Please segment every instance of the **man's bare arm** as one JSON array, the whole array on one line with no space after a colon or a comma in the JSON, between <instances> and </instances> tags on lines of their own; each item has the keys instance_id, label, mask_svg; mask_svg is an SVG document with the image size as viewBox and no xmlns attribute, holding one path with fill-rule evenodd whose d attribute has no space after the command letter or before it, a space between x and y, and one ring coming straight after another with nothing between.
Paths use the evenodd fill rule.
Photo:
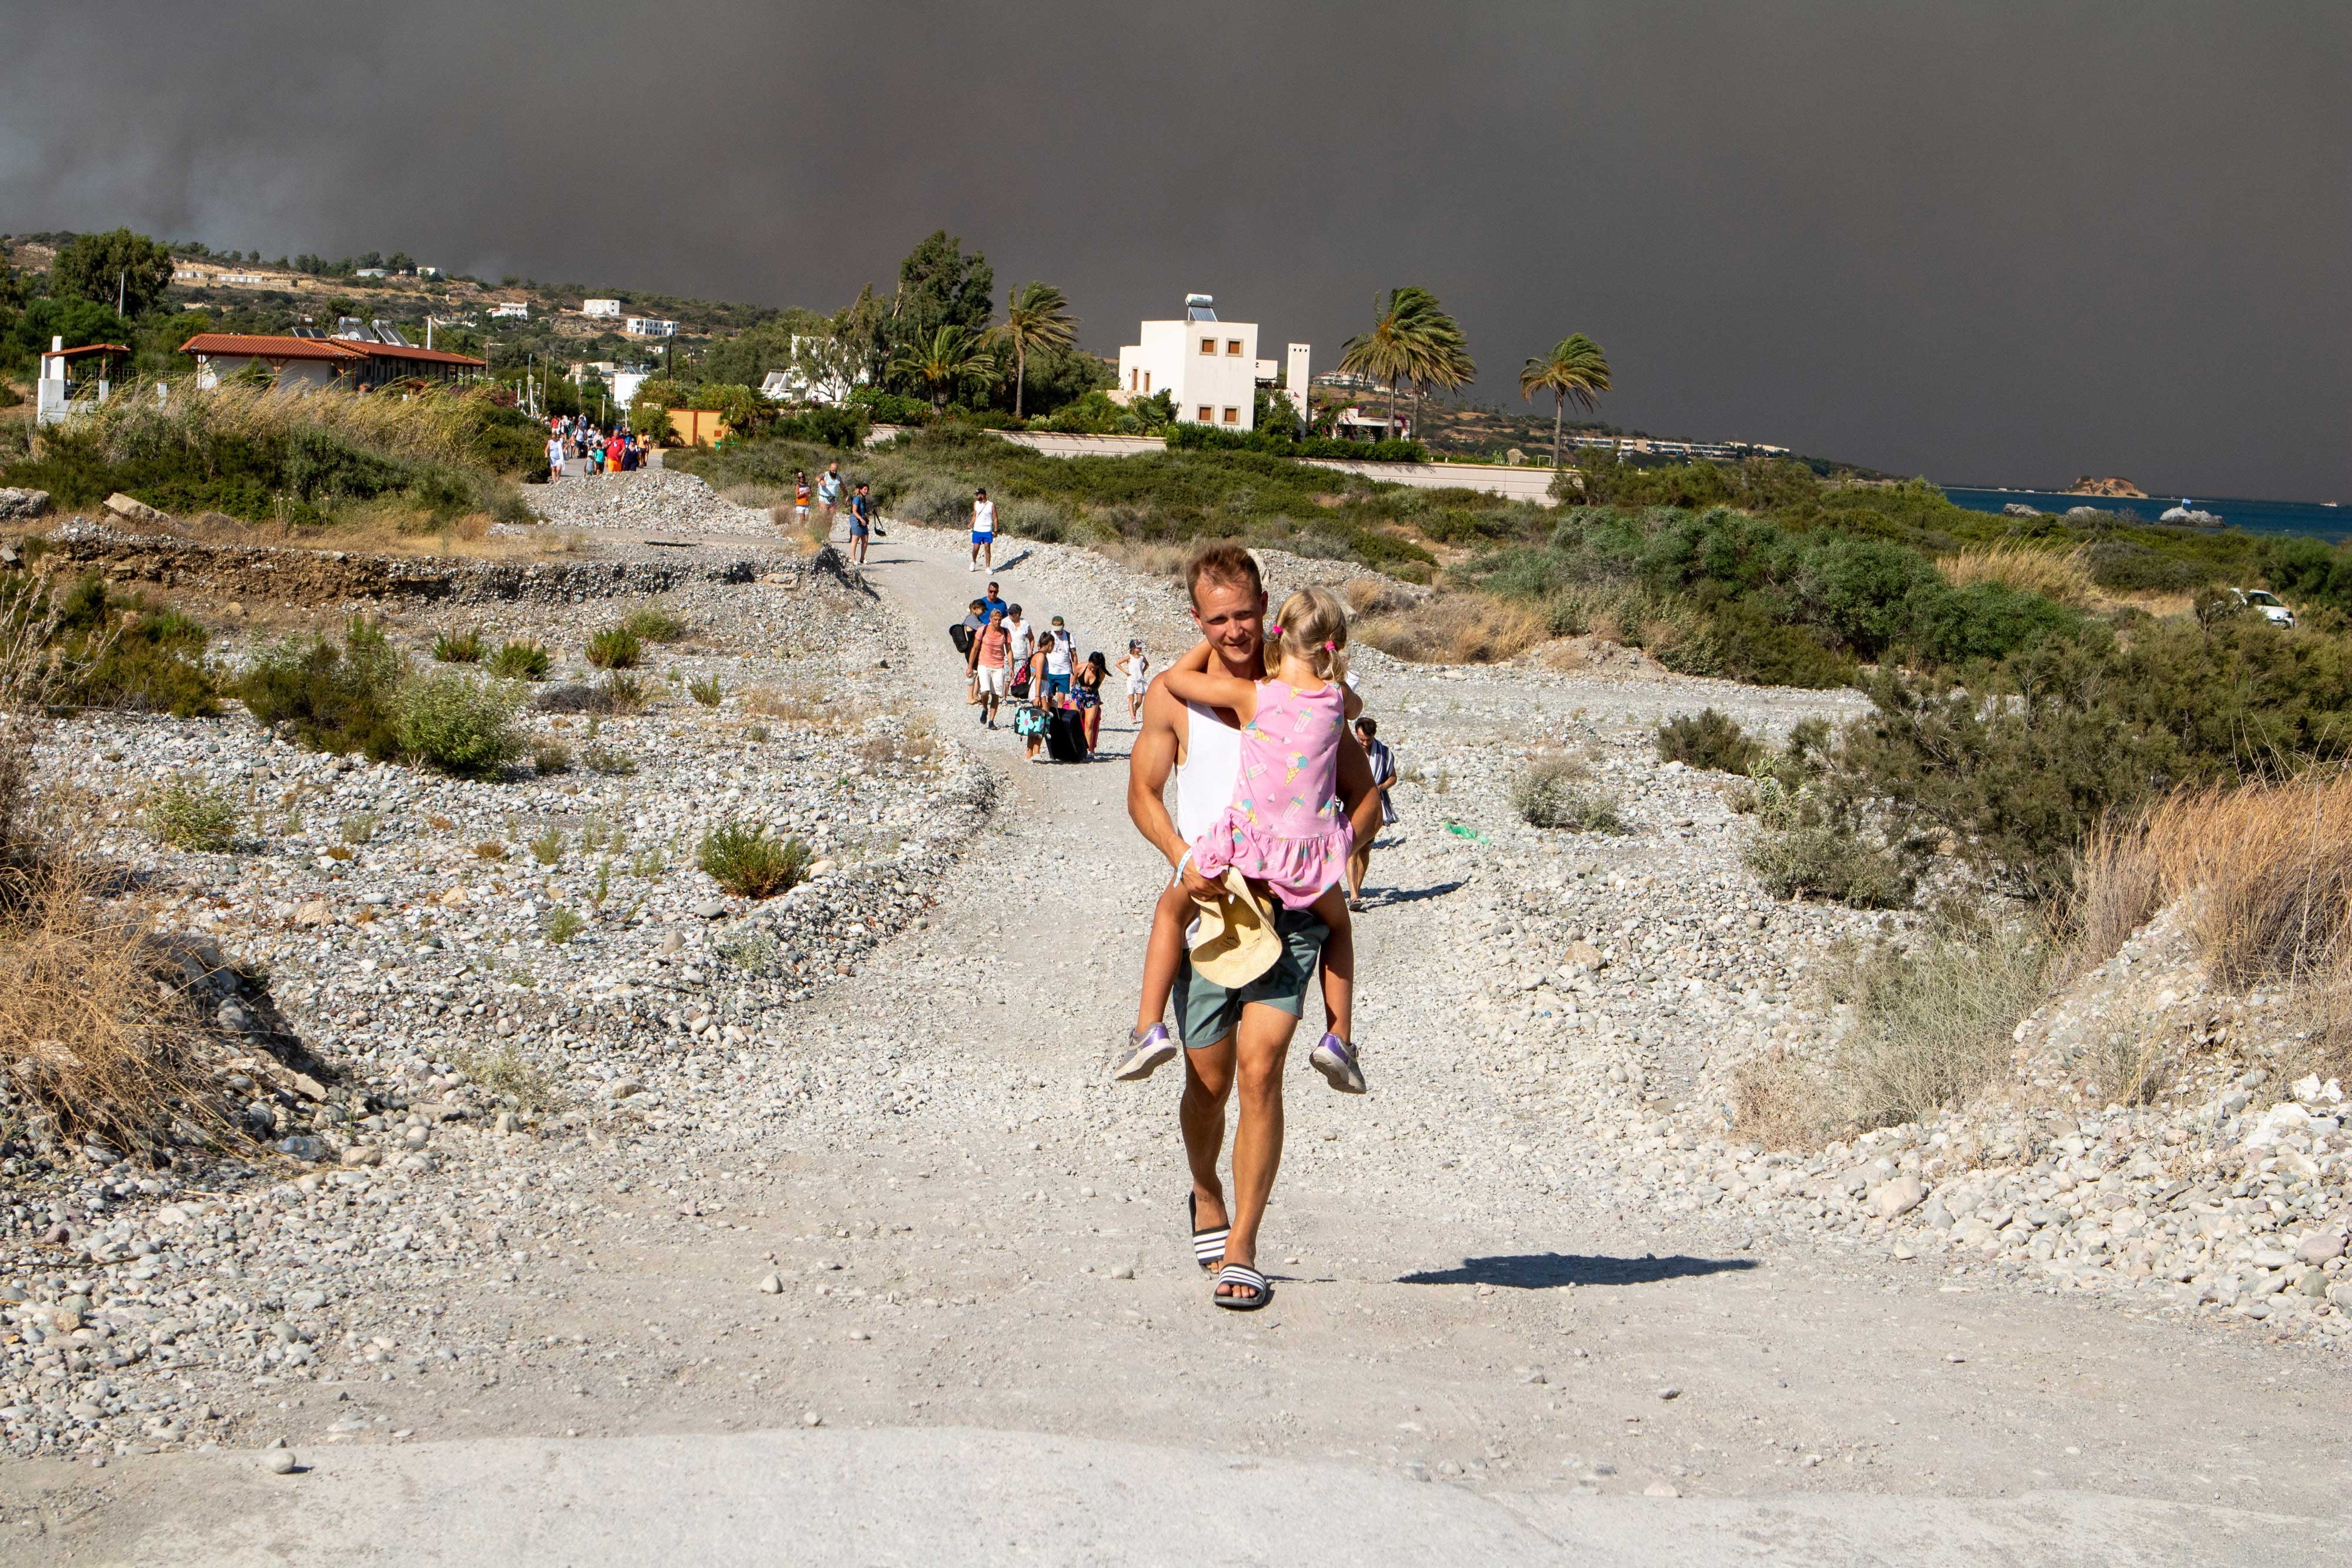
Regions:
<instances>
[{"instance_id":1,"label":"man's bare arm","mask_svg":"<svg viewBox=\"0 0 2352 1568\"><path fill-rule=\"evenodd\" d=\"M1163 794L1176 758L1176 738L1172 716L1176 703L1162 681L1155 681L1146 694L1140 730L1132 745L1128 795L1129 814L1140 833L1160 852L1172 867L1181 862L1190 848L1167 810ZM1185 886L1196 896L1214 897L1218 887L1188 864L1184 873Z\"/></svg>"}]
</instances>

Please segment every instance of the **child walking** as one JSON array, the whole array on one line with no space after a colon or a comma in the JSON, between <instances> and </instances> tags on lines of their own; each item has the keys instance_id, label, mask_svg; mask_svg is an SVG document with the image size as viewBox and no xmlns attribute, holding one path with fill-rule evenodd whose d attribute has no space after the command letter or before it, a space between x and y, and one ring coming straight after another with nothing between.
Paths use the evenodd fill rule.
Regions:
<instances>
[{"instance_id":1,"label":"child walking","mask_svg":"<svg viewBox=\"0 0 2352 1568\"><path fill-rule=\"evenodd\" d=\"M1308 1059L1338 1092L1362 1093L1366 1086L1352 1045L1353 936L1344 894L1344 871L1353 845L1352 827L1336 795L1339 747L1360 701L1345 685L1346 612L1336 594L1312 587L1291 594L1266 632L1268 652L1276 655L1273 679L1255 682L1210 673L1211 645L1202 642L1161 676L1174 696L1188 703L1233 710L1241 721L1239 762L1232 802L1185 857L1212 881L1238 868L1256 893L1293 911L1311 911L1330 931L1323 950L1322 990L1330 1024ZM1181 868L1155 908L1136 1024L1113 1075L1123 1080L1141 1079L1175 1056L1177 1048L1161 1021L1178 971L1193 906L1181 883Z\"/></svg>"}]
</instances>

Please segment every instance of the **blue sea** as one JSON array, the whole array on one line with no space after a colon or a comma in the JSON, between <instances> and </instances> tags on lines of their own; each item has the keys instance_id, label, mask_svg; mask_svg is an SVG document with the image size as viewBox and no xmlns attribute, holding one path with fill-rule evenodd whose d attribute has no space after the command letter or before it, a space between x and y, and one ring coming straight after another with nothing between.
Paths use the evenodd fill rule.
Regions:
<instances>
[{"instance_id":1,"label":"blue sea","mask_svg":"<svg viewBox=\"0 0 2352 1568\"><path fill-rule=\"evenodd\" d=\"M2254 533L2307 536L2339 544L2352 538L2352 507L2335 507L2315 503L2196 497L2187 498L2189 508L2218 515L2227 526ZM1971 509L1999 514L2009 504L2022 503L2048 512L2063 513L2073 507L2088 506L2155 525L2162 512L2182 503L2183 497L2170 496L2128 498L2070 495L2055 492L1945 486L1945 493L1954 504Z\"/></svg>"}]
</instances>

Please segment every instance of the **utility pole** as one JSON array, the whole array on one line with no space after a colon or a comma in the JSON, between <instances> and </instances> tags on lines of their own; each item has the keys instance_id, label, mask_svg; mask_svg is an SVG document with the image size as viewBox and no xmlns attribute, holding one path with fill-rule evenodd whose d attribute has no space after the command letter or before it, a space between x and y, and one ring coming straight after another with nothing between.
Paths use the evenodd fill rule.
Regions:
<instances>
[{"instance_id":1,"label":"utility pole","mask_svg":"<svg viewBox=\"0 0 2352 1568\"><path fill-rule=\"evenodd\" d=\"M127 271L118 270L118 318L125 315Z\"/></svg>"}]
</instances>

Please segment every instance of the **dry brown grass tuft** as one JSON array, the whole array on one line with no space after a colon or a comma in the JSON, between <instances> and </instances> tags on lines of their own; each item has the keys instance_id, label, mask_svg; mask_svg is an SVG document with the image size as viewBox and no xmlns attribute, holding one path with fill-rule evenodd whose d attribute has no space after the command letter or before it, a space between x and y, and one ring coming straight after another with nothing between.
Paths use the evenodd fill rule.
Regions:
<instances>
[{"instance_id":1,"label":"dry brown grass tuft","mask_svg":"<svg viewBox=\"0 0 2352 1568\"><path fill-rule=\"evenodd\" d=\"M1511 660L1549 638L1551 632L1546 617L1530 607L1478 593L1456 592L1437 595L1411 610L1368 617L1354 627L1351 637L1400 659L1416 663L1483 664Z\"/></svg>"},{"instance_id":2,"label":"dry brown grass tuft","mask_svg":"<svg viewBox=\"0 0 2352 1568\"><path fill-rule=\"evenodd\" d=\"M764 685L747 689L741 695L740 706L747 712L822 730L842 730L862 723L869 713L855 703L840 699L835 693L814 680L797 680L780 685Z\"/></svg>"},{"instance_id":3,"label":"dry brown grass tuft","mask_svg":"<svg viewBox=\"0 0 2352 1568\"><path fill-rule=\"evenodd\" d=\"M1732 1074L1734 1124L1738 1135L1769 1149L1800 1149L1815 1147L1828 1141L1839 1129L1841 1120L1833 1095L1821 1074L1779 1045L1736 1065Z\"/></svg>"},{"instance_id":4,"label":"dry brown grass tuft","mask_svg":"<svg viewBox=\"0 0 2352 1568\"><path fill-rule=\"evenodd\" d=\"M2149 809L2137 823L2095 837L2078 879L2076 922L2084 932L2084 946L2103 957L2160 907L2191 896L2190 926L2217 981L2235 988L2267 980L2305 981L2334 971L2347 957L2352 926L2352 773L2337 772L2275 783L2210 789L2177 795Z\"/></svg>"},{"instance_id":5,"label":"dry brown grass tuft","mask_svg":"<svg viewBox=\"0 0 2352 1568\"><path fill-rule=\"evenodd\" d=\"M1185 565L1192 552L1192 548L1173 543L1115 538L1101 541L1094 547L1101 555L1143 575L1181 580Z\"/></svg>"},{"instance_id":6,"label":"dry brown grass tuft","mask_svg":"<svg viewBox=\"0 0 2352 1568\"><path fill-rule=\"evenodd\" d=\"M2072 915L2078 931L2074 967L2083 971L2102 961L2159 910L2183 899L2188 927L2216 983L2235 989L2281 984L2300 992L2313 1026L2310 1067L2330 1072L2352 1071L2352 774L2341 771L2284 781L2182 793L2154 806L2136 822L2095 835L2078 875Z\"/></svg>"},{"instance_id":7,"label":"dry brown grass tuft","mask_svg":"<svg viewBox=\"0 0 2352 1568\"><path fill-rule=\"evenodd\" d=\"M1998 581L2018 591L2037 593L2068 605L2084 606L2100 594L2080 551L2060 552L2013 542L1966 549L1957 555L1937 559L1938 571L1957 589L1990 581Z\"/></svg>"}]
</instances>

